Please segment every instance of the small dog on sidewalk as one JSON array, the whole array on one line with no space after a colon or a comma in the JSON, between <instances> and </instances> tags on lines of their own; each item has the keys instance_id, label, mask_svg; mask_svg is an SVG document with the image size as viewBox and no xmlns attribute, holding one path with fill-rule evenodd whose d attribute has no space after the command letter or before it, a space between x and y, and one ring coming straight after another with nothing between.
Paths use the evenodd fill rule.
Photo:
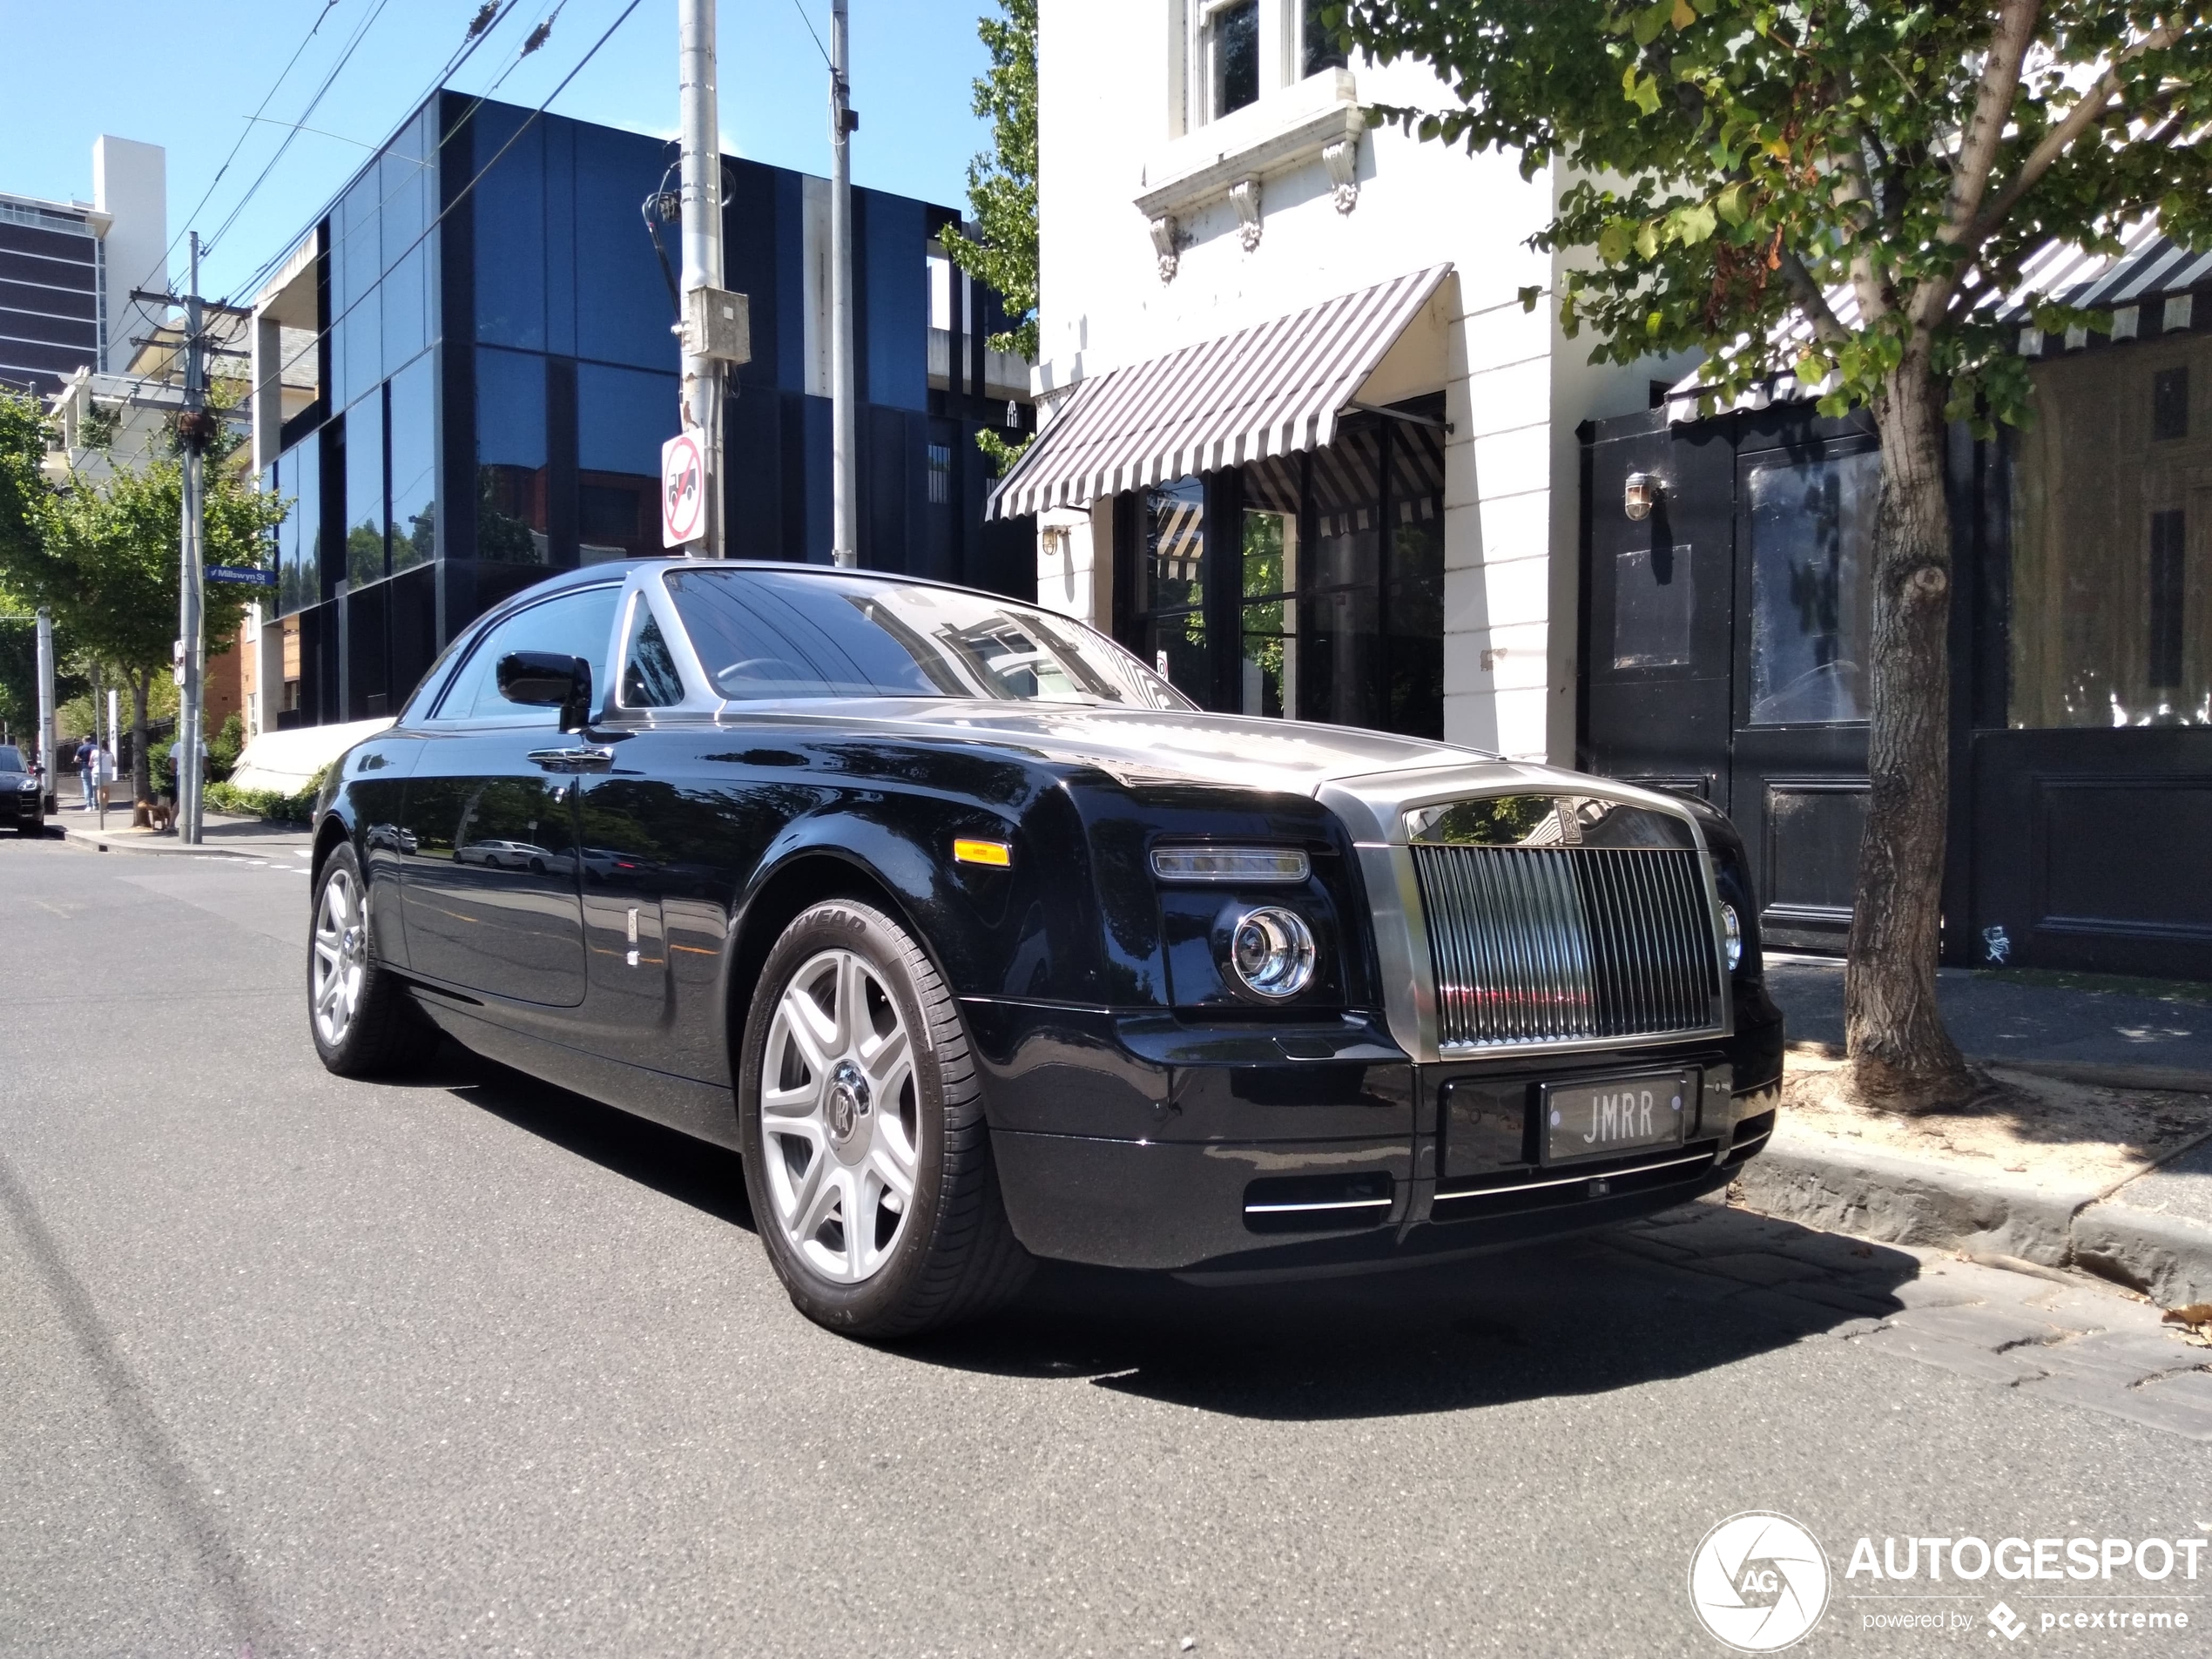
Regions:
<instances>
[{"instance_id":1,"label":"small dog on sidewalk","mask_svg":"<svg viewBox=\"0 0 2212 1659\"><path fill-rule=\"evenodd\" d=\"M175 811L174 806L164 800L141 800L138 805L140 810L145 813L151 826L156 833L167 833L174 828Z\"/></svg>"}]
</instances>

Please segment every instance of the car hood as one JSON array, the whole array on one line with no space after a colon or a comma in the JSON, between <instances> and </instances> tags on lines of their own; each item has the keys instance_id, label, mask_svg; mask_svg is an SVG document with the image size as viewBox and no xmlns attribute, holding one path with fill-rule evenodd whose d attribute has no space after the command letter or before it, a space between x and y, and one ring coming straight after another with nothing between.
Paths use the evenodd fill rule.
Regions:
<instances>
[{"instance_id":1,"label":"car hood","mask_svg":"<svg viewBox=\"0 0 2212 1659\"><path fill-rule=\"evenodd\" d=\"M1022 752L1050 763L1093 766L1128 785L1195 783L1278 791L1323 799L1340 809L1356 800L1372 801L1379 810L1348 814L1368 822L1354 827L1386 837L1397 808L1412 800L1512 789L1580 790L1647 800L1679 813L1679 802L1548 766L1509 760L1470 747L1370 730L1198 711L1058 704L1015 705L946 699L857 699L766 714L767 723L823 725L896 739L983 744ZM727 713L760 718L755 711L733 705Z\"/></svg>"}]
</instances>

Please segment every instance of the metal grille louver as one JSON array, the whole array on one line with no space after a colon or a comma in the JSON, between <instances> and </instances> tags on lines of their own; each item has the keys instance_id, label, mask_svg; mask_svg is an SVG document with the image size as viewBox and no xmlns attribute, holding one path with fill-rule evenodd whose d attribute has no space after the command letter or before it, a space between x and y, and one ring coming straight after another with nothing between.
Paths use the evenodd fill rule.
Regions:
<instances>
[{"instance_id":1,"label":"metal grille louver","mask_svg":"<svg viewBox=\"0 0 2212 1659\"><path fill-rule=\"evenodd\" d=\"M1413 849L1423 900L1435 979L1439 1047L1452 1049L1702 1032L1722 1025L1723 974L1711 909L1697 853L1692 850L1416 845Z\"/></svg>"}]
</instances>

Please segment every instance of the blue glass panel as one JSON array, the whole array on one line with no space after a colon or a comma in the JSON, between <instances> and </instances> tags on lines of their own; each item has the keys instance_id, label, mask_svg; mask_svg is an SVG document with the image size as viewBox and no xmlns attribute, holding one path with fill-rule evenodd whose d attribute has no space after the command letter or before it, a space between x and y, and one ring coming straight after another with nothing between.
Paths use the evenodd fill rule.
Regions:
<instances>
[{"instance_id":1,"label":"blue glass panel","mask_svg":"<svg viewBox=\"0 0 2212 1659\"><path fill-rule=\"evenodd\" d=\"M389 381L391 564L395 572L434 558L437 552L435 469L436 441L435 358L425 353Z\"/></svg>"},{"instance_id":2,"label":"blue glass panel","mask_svg":"<svg viewBox=\"0 0 2212 1659\"><path fill-rule=\"evenodd\" d=\"M383 278L381 295L385 362L395 367L420 353L428 343L428 246L407 253Z\"/></svg>"},{"instance_id":3,"label":"blue glass panel","mask_svg":"<svg viewBox=\"0 0 2212 1659\"><path fill-rule=\"evenodd\" d=\"M578 365L578 466L583 469L659 475L661 446L678 431L679 423L679 381L676 375L585 363Z\"/></svg>"},{"instance_id":4,"label":"blue glass panel","mask_svg":"<svg viewBox=\"0 0 2212 1659\"><path fill-rule=\"evenodd\" d=\"M543 120L544 281L547 351L569 356L576 353L578 303L574 153L577 127L572 121Z\"/></svg>"},{"instance_id":5,"label":"blue glass panel","mask_svg":"<svg viewBox=\"0 0 2212 1659\"><path fill-rule=\"evenodd\" d=\"M332 251L334 368L339 387L338 407L347 407L380 382L383 374L381 295L380 174L373 167L353 185L333 216L333 232L337 239Z\"/></svg>"},{"instance_id":6,"label":"blue glass panel","mask_svg":"<svg viewBox=\"0 0 2212 1659\"><path fill-rule=\"evenodd\" d=\"M279 612L287 615L320 601L320 439L312 435L283 455L280 464L281 489L292 505L281 530L285 560L280 564Z\"/></svg>"},{"instance_id":7,"label":"blue glass panel","mask_svg":"<svg viewBox=\"0 0 2212 1659\"><path fill-rule=\"evenodd\" d=\"M871 191L854 192L865 198L865 214L855 212L856 234L864 236L867 319L866 400L879 405L918 411L927 409L927 361L928 298L922 203Z\"/></svg>"},{"instance_id":8,"label":"blue glass panel","mask_svg":"<svg viewBox=\"0 0 2212 1659\"><path fill-rule=\"evenodd\" d=\"M477 557L505 563L545 564L549 555L549 487L545 358L485 347L476 353L476 423Z\"/></svg>"},{"instance_id":9,"label":"blue glass panel","mask_svg":"<svg viewBox=\"0 0 2212 1659\"><path fill-rule=\"evenodd\" d=\"M381 579L388 573L386 538L387 527L381 397L363 398L345 417L346 482L345 551L347 580L355 588Z\"/></svg>"},{"instance_id":10,"label":"blue glass panel","mask_svg":"<svg viewBox=\"0 0 2212 1659\"><path fill-rule=\"evenodd\" d=\"M649 368L675 368L678 346L669 329L674 313L667 286L640 215L640 204L660 183L666 164L661 143L638 136L586 126L577 129L575 159L575 276L578 298L576 320L577 356ZM680 263L680 228L671 225L662 229L662 240L673 266ZM732 273L738 268L725 248L725 266Z\"/></svg>"},{"instance_id":11,"label":"blue glass panel","mask_svg":"<svg viewBox=\"0 0 2212 1659\"><path fill-rule=\"evenodd\" d=\"M540 350L546 347L545 224L542 125L532 125L487 170L473 192L476 337L485 343ZM481 169L511 139L529 111L485 104L472 118L474 154Z\"/></svg>"},{"instance_id":12,"label":"blue glass panel","mask_svg":"<svg viewBox=\"0 0 2212 1659\"><path fill-rule=\"evenodd\" d=\"M661 448L679 428L679 380L674 375L583 362L577 366L578 495L579 561L587 564L608 559L656 556L661 551L658 492Z\"/></svg>"}]
</instances>

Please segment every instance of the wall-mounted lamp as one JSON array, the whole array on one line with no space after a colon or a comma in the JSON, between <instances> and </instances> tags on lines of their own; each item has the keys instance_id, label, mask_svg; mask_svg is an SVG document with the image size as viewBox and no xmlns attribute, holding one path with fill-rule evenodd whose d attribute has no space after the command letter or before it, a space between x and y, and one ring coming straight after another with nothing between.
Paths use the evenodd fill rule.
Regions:
<instances>
[{"instance_id":1,"label":"wall-mounted lamp","mask_svg":"<svg viewBox=\"0 0 2212 1659\"><path fill-rule=\"evenodd\" d=\"M1626 516L1631 522L1641 522L1649 517L1661 493L1661 481L1656 474L1632 472L1627 475L1622 505Z\"/></svg>"}]
</instances>

